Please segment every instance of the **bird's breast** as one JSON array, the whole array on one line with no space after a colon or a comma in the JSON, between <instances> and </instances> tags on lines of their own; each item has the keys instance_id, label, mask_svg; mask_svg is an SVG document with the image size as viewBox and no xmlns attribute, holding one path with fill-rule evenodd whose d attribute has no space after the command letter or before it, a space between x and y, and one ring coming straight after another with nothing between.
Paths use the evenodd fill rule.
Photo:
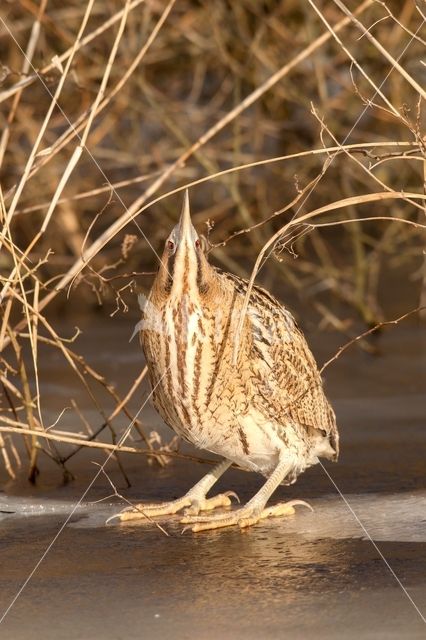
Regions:
<instances>
[{"instance_id":1,"label":"bird's breast","mask_svg":"<svg viewBox=\"0 0 426 640\"><path fill-rule=\"evenodd\" d=\"M160 311L161 321L157 323L157 331L143 332L142 341L154 389L155 404L165 421L183 436L191 440L190 433L202 430L205 424L210 402L214 394L220 366L221 331L216 317L188 298L184 296L180 301L168 304Z\"/></svg>"}]
</instances>

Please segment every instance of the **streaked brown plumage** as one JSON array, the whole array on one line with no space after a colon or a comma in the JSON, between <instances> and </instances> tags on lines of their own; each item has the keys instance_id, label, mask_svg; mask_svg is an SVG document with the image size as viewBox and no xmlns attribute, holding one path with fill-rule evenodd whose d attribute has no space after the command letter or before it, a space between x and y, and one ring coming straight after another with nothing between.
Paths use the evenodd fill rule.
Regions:
<instances>
[{"instance_id":1,"label":"streaked brown plumage","mask_svg":"<svg viewBox=\"0 0 426 640\"><path fill-rule=\"evenodd\" d=\"M202 250L199 238L190 220L188 196L186 195L181 218L166 242L159 270L144 308L141 326L141 340L148 365L155 406L165 422L181 436L198 447L214 452L225 459L181 499L162 505L139 505L136 510L127 510L119 516L123 520L141 516L141 509L152 515L173 513L188 506L182 521L191 524L194 531L238 524L245 527L265 517L290 513L298 500L265 509L266 502L279 484L291 484L307 466L317 463L320 456L336 460L338 453L338 435L334 414L324 394L317 366L302 333L288 310L266 291L258 287L253 288L239 343L236 366L232 363L236 330L248 285L246 281L211 266ZM244 507L216 515L199 515L200 511L230 504L229 493L206 499L206 493L233 461L243 468L263 474L268 480L259 492Z\"/></svg>"}]
</instances>

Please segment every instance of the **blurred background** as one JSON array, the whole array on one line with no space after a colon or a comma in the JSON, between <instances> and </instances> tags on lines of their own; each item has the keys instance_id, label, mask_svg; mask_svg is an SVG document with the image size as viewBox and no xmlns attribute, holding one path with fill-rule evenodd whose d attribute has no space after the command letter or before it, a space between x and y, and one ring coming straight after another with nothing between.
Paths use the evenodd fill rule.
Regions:
<instances>
[{"instance_id":1,"label":"blurred background","mask_svg":"<svg viewBox=\"0 0 426 640\"><path fill-rule=\"evenodd\" d=\"M137 354L136 344L125 346L138 315L136 293L149 291L164 241L179 216L183 191L189 185L194 224L204 235L212 263L243 277L250 277L258 253L275 233L282 231L264 256L256 280L289 305L304 328L332 346L323 356L333 357L334 349L386 321L400 319L417 326L422 322L419 308L426 303L425 194L425 3L399 0L353 2L243 1L71 0L3 0L0 9L0 171L2 232L0 258L1 297L0 353L0 474L12 480L23 473L35 482L42 458L57 465L68 480L66 457L80 452L79 442L117 442L123 424L134 418L143 377L140 353L134 370L92 368L90 355L104 356L106 363L118 362L122 349ZM168 453L170 446L137 418L138 437L132 446ZM371 358L380 357L379 328L353 346ZM305 222L297 219L322 207L326 208ZM35 434L47 430L57 440L46 441ZM66 456L58 447L70 436ZM24 446L18 431L26 428ZM84 336L74 336L76 324ZM162 464L169 458L151 457Z\"/></svg>"},{"instance_id":2,"label":"blurred background","mask_svg":"<svg viewBox=\"0 0 426 640\"><path fill-rule=\"evenodd\" d=\"M235 639L280 638L337 640L423 638L425 617L425 458L426 308L425 0L203 0L0 0L0 621L2 638L139 638L190 637ZM294 518L272 518L244 533L233 527L226 531L183 536L178 514L156 524L104 525L127 502L170 500L181 496L204 474L213 455L178 442L152 407L143 354L132 332L140 317L136 294L149 291L165 240L179 217L184 190L188 187L194 222L214 265L248 279L260 254L262 258L255 278L292 310L317 358L342 436L339 464L314 465L291 487L279 487L273 500L305 499L315 512L299 509ZM263 479L232 468L218 483L218 491L235 490L243 503L255 494Z\"/></svg>"}]
</instances>

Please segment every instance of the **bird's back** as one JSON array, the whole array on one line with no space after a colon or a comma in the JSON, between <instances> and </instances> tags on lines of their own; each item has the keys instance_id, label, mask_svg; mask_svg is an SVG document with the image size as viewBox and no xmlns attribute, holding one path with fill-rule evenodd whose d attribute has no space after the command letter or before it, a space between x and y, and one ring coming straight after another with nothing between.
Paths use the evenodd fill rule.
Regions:
<instances>
[{"instance_id":1,"label":"bird's back","mask_svg":"<svg viewBox=\"0 0 426 640\"><path fill-rule=\"evenodd\" d=\"M253 401L260 410L272 418L285 424L289 422L297 426L302 437L309 441L327 441L331 447L324 446L325 456L336 460L338 455L338 433L334 413L324 393L322 380L314 358L303 334L290 312L267 291L255 285L250 293L250 304L248 309L250 344L248 358L255 382L256 392L253 396ZM247 293L248 281L224 272L223 277L232 282L242 299Z\"/></svg>"}]
</instances>

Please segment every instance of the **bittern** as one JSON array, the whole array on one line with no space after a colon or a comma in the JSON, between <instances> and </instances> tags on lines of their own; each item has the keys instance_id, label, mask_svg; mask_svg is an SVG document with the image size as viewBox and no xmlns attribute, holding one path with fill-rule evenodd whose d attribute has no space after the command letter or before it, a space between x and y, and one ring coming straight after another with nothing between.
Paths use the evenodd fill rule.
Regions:
<instances>
[{"instance_id":1,"label":"bittern","mask_svg":"<svg viewBox=\"0 0 426 640\"><path fill-rule=\"evenodd\" d=\"M193 532L235 525L246 528L264 518L294 513L294 505L307 503L297 500L266 507L267 501L280 484L292 484L305 469L318 462L319 457L336 460L338 455L338 434L334 413L324 394L321 377L313 356L291 313L264 289L256 286L252 289L241 332L236 335L249 282L211 265L203 249L203 245L191 221L188 194L186 194L180 219L166 241L159 269L143 310L140 337L148 366L154 405L163 419L177 434L197 447L212 452L224 459L181 498L162 504L139 504L115 516L122 520L173 514L185 509L181 522L190 525ZM263 474L267 479L263 486L244 506L214 514L200 513L231 505L232 491L207 498L207 493L233 462L243 469ZM238 349L233 348L238 337Z\"/></svg>"}]
</instances>

